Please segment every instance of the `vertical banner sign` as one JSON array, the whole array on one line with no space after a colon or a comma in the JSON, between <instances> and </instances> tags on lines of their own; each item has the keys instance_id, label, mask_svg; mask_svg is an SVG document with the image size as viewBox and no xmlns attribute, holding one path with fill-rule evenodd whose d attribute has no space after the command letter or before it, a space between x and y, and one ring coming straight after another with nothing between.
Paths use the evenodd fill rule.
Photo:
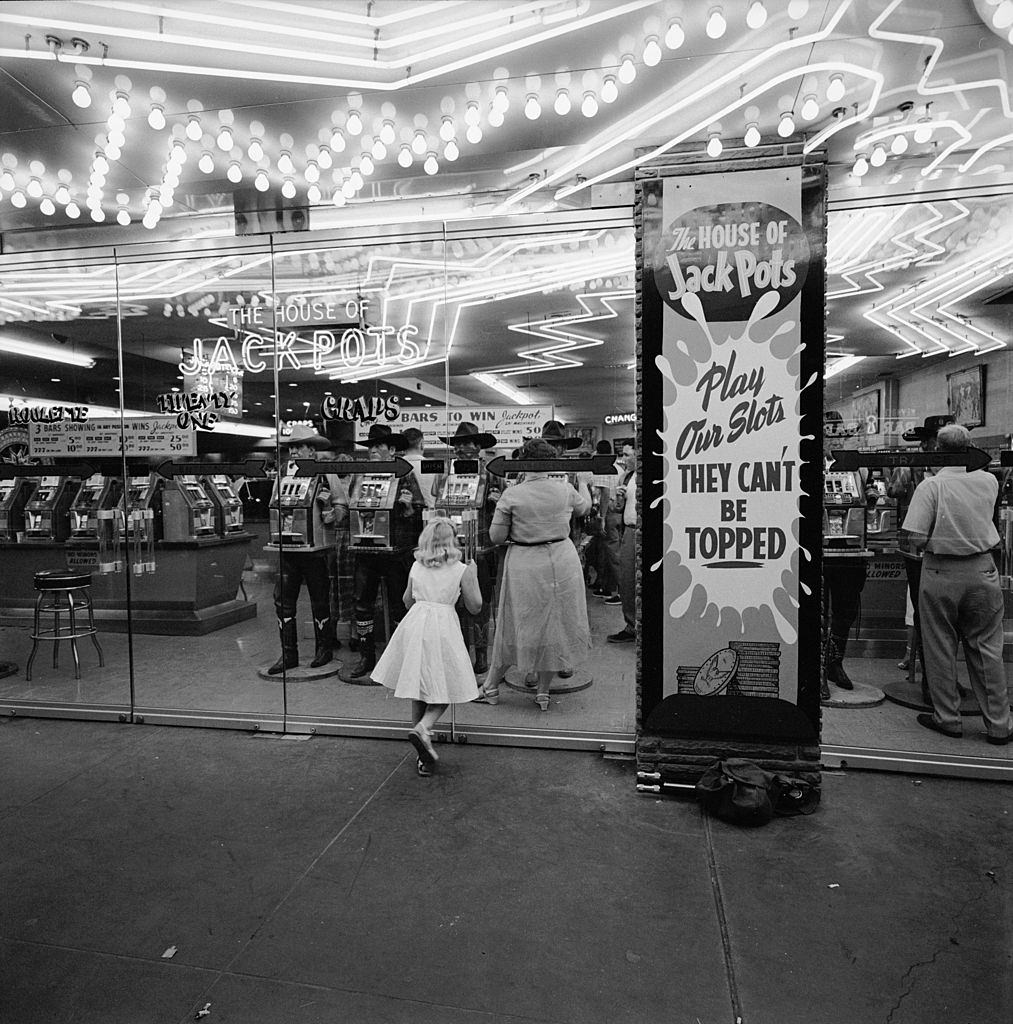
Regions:
<instances>
[{"instance_id":1,"label":"vertical banner sign","mask_svg":"<svg viewBox=\"0 0 1013 1024\"><path fill-rule=\"evenodd\" d=\"M766 698L799 706L806 643L818 653L818 633L804 634L811 608L819 602L819 576L812 573L820 548L802 527L805 493L814 489L803 459L812 457L803 441L803 403L807 380L818 407L818 371L812 370L812 355L822 355L822 311L817 335L805 321L803 289L822 289L821 241L814 242L803 205L803 166L781 166L644 181L642 210L644 430L643 675L660 681L662 697L686 693L715 699L716 721L733 711L727 702L741 697Z\"/></svg>"}]
</instances>

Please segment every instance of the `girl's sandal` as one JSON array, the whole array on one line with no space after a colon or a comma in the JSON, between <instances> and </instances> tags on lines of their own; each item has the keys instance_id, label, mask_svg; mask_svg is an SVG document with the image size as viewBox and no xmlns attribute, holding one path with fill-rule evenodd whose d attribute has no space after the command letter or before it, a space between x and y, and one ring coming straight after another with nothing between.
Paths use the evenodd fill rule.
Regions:
<instances>
[{"instance_id":1,"label":"girl's sandal","mask_svg":"<svg viewBox=\"0 0 1013 1024\"><path fill-rule=\"evenodd\" d=\"M492 705L498 704L499 696L499 685L490 687L484 685L479 691L479 695L471 702L478 703L482 703Z\"/></svg>"},{"instance_id":2,"label":"girl's sandal","mask_svg":"<svg viewBox=\"0 0 1013 1024\"><path fill-rule=\"evenodd\" d=\"M438 755L432 745L430 738L421 730L411 729L408 735L409 740L417 752L420 760L424 762L431 767L439 760Z\"/></svg>"},{"instance_id":3,"label":"girl's sandal","mask_svg":"<svg viewBox=\"0 0 1013 1024\"><path fill-rule=\"evenodd\" d=\"M548 693L543 694L537 694L534 699L539 708L543 712L547 712L549 709L550 697Z\"/></svg>"},{"instance_id":4,"label":"girl's sandal","mask_svg":"<svg viewBox=\"0 0 1013 1024\"><path fill-rule=\"evenodd\" d=\"M420 757L417 761L417 772L420 777L430 777L433 773L431 767L424 762Z\"/></svg>"}]
</instances>

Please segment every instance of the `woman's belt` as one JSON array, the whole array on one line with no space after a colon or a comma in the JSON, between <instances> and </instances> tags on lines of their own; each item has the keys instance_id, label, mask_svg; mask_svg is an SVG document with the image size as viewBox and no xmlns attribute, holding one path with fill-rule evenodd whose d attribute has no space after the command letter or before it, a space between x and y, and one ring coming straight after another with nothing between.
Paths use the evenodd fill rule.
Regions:
<instances>
[{"instance_id":1,"label":"woman's belt","mask_svg":"<svg viewBox=\"0 0 1013 1024\"><path fill-rule=\"evenodd\" d=\"M558 543L570 539L567 537L534 542L528 542L511 539L510 543L520 546L542 546L555 543Z\"/></svg>"}]
</instances>

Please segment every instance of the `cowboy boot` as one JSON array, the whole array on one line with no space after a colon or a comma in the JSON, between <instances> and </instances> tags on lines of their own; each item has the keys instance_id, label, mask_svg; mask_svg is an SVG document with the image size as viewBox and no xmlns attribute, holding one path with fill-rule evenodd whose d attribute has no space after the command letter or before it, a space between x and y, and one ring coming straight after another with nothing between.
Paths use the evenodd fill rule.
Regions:
<instances>
[{"instance_id":1,"label":"cowboy boot","mask_svg":"<svg viewBox=\"0 0 1013 1024\"><path fill-rule=\"evenodd\" d=\"M297 667L299 662L297 639L297 627L295 617L279 619L279 626L282 650L281 657L267 671L269 675L279 675L286 669Z\"/></svg>"},{"instance_id":2,"label":"cowboy boot","mask_svg":"<svg viewBox=\"0 0 1013 1024\"><path fill-rule=\"evenodd\" d=\"M842 690L854 690L854 685L842 665L847 643L847 637L831 636L828 647L827 658L827 678Z\"/></svg>"},{"instance_id":3,"label":"cowboy boot","mask_svg":"<svg viewBox=\"0 0 1013 1024\"><path fill-rule=\"evenodd\" d=\"M357 659L350 667L339 672L339 677L342 681L362 684L369 681L369 674L375 665L376 661L372 622L365 624L361 623L357 624L358 634Z\"/></svg>"},{"instance_id":4,"label":"cowboy boot","mask_svg":"<svg viewBox=\"0 0 1013 1024\"><path fill-rule=\"evenodd\" d=\"M315 649L314 657L310 664L311 669L321 667L332 660L334 640L332 620L328 618L318 620L314 617Z\"/></svg>"}]
</instances>

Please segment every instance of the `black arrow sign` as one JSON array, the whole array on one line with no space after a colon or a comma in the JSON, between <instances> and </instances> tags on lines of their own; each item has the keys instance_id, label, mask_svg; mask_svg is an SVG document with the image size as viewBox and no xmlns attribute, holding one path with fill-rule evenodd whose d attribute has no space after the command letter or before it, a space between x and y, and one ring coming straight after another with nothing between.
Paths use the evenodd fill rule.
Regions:
<instances>
[{"instance_id":1,"label":"black arrow sign","mask_svg":"<svg viewBox=\"0 0 1013 1024\"><path fill-rule=\"evenodd\" d=\"M536 472L565 473L590 472L597 475L616 474L613 455L595 455L581 458L523 459L519 460L509 459L504 456L498 456L488 463L487 470L496 475L504 475L510 473Z\"/></svg>"},{"instance_id":2,"label":"black arrow sign","mask_svg":"<svg viewBox=\"0 0 1013 1024\"><path fill-rule=\"evenodd\" d=\"M320 461L313 459L295 459L297 468L295 476L304 477L326 474L343 474L370 473L392 474L401 478L412 472L412 464L402 458L396 456L393 460L383 461L355 460L333 461Z\"/></svg>"},{"instance_id":3,"label":"black arrow sign","mask_svg":"<svg viewBox=\"0 0 1013 1024\"><path fill-rule=\"evenodd\" d=\"M1000 454L1000 465L1006 467L1013 466L1013 451L1002 451Z\"/></svg>"},{"instance_id":4,"label":"black arrow sign","mask_svg":"<svg viewBox=\"0 0 1013 1024\"><path fill-rule=\"evenodd\" d=\"M157 467L156 472L165 479L171 479L177 476L190 475L198 476L220 474L253 478L263 478L267 476L264 460L251 458L241 463L199 462L176 462L172 460L166 460Z\"/></svg>"},{"instance_id":5,"label":"black arrow sign","mask_svg":"<svg viewBox=\"0 0 1013 1024\"><path fill-rule=\"evenodd\" d=\"M842 471L855 470L861 467L877 468L964 466L968 472L984 468L990 464L991 458L988 453L978 448L972 446L961 452L923 452L919 451L901 452L871 452L860 450L832 450L833 461L829 471Z\"/></svg>"},{"instance_id":6,"label":"black arrow sign","mask_svg":"<svg viewBox=\"0 0 1013 1024\"><path fill-rule=\"evenodd\" d=\"M86 463L57 463L42 465L35 465L0 463L0 478L56 476L64 476L86 478L92 476L96 471L94 467Z\"/></svg>"}]
</instances>

